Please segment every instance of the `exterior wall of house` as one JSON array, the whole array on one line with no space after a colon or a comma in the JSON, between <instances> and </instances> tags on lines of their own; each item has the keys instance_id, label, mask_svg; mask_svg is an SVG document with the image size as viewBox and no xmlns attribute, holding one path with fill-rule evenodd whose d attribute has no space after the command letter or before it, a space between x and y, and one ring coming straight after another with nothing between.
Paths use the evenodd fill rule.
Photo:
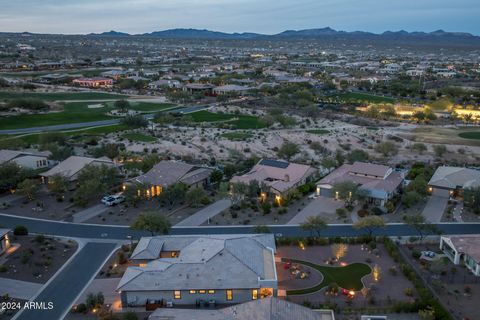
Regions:
<instances>
[{"instance_id":1,"label":"exterior wall of house","mask_svg":"<svg viewBox=\"0 0 480 320\"><path fill-rule=\"evenodd\" d=\"M25 156L19 157L13 160L12 161L16 163L20 166L24 168L36 169L49 167L49 161L47 157L28 155L29 156Z\"/></svg>"},{"instance_id":2,"label":"exterior wall of house","mask_svg":"<svg viewBox=\"0 0 480 320\"><path fill-rule=\"evenodd\" d=\"M3 254L9 247L9 242L7 240L7 236L4 236L0 238L0 254Z\"/></svg>"},{"instance_id":3,"label":"exterior wall of house","mask_svg":"<svg viewBox=\"0 0 480 320\"><path fill-rule=\"evenodd\" d=\"M158 301L162 300L167 301L171 301L175 305L195 305L200 300L208 301L213 300L218 304L231 304L247 302L253 300L252 295L252 289L232 289L232 300L227 300L227 290L223 289L214 291L214 293L208 293L208 291L213 289L205 289L205 293L199 293L199 290L194 291L197 293L190 293L190 290L180 290L181 295L179 299L175 299L175 293L173 290L163 291L121 291L121 297L122 307L133 306L144 306L148 300L151 301ZM258 299L260 299L260 288L255 288L258 292ZM276 290L274 290L274 295L276 295Z\"/></svg>"}]
</instances>

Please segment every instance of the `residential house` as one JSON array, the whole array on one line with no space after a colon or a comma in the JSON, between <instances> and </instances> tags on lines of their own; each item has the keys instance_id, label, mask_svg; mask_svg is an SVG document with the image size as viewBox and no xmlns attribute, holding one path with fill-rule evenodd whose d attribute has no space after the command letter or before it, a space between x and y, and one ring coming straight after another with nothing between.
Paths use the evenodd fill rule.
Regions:
<instances>
[{"instance_id":1,"label":"residential house","mask_svg":"<svg viewBox=\"0 0 480 320\"><path fill-rule=\"evenodd\" d=\"M197 83L190 83L183 86L183 90L188 92L191 93L196 93L198 92L206 94L212 94L213 90L213 89L215 86L211 84Z\"/></svg>"},{"instance_id":2,"label":"residential house","mask_svg":"<svg viewBox=\"0 0 480 320\"><path fill-rule=\"evenodd\" d=\"M113 86L113 80L109 78L97 77L93 77L95 78L79 78L72 80L72 85L77 85L81 87L100 88L109 88Z\"/></svg>"},{"instance_id":3,"label":"residential house","mask_svg":"<svg viewBox=\"0 0 480 320\"><path fill-rule=\"evenodd\" d=\"M147 237L141 238L131 257L133 263L140 262L138 266L128 267L116 289L120 292L122 307L132 307L145 306L147 310L167 305L198 305L204 302L213 302L217 304L228 304L241 303L277 295L277 277L275 263L275 240L273 234L250 234L246 235L188 235Z\"/></svg>"},{"instance_id":4,"label":"residential house","mask_svg":"<svg viewBox=\"0 0 480 320\"><path fill-rule=\"evenodd\" d=\"M159 79L161 80L154 81L149 83L149 88L152 89L156 90L160 89L164 87L171 88L181 88L182 86L181 82L177 80L169 79Z\"/></svg>"},{"instance_id":5,"label":"residential house","mask_svg":"<svg viewBox=\"0 0 480 320\"><path fill-rule=\"evenodd\" d=\"M441 236L440 241L440 248L451 261L456 265L464 264L475 276L480 276L480 235L456 235L454 236Z\"/></svg>"},{"instance_id":6,"label":"residential house","mask_svg":"<svg viewBox=\"0 0 480 320\"><path fill-rule=\"evenodd\" d=\"M295 319L310 320L335 320L334 314L333 310L323 310L325 309L316 310L296 304L292 302L274 297L268 297L263 299L255 300L232 306L227 307L220 309L199 309L159 308L149 316L148 320L189 320L193 319L198 320L250 320L255 319L274 320L291 320Z\"/></svg>"},{"instance_id":7,"label":"residential house","mask_svg":"<svg viewBox=\"0 0 480 320\"><path fill-rule=\"evenodd\" d=\"M209 178L214 169L197 166L181 162L164 160L157 164L150 170L146 173L130 180L126 183L124 188L128 188L128 184L140 184L145 187L145 190L138 190L139 195L142 195L148 198L158 196L162 191L162 190L175 183L180 182L185 184L189 187L206 187L209 182Z\"/></svg>"},{"instance_id":8,"label":"residential house","mask_svg":"<svg viewBox=\"0 0 480 320\"><path fill-rule=\"evenodd\" d=\"M359 162L352 164L344 164L320 180L317 184L317 193L322 196L339 198L338 192L334 192L334 185L341 182L350 181L356 183L360 188L369 191L368 201L374 205L384 209L387 202L400 191L404 181L404 177L402 173L398 172L387 166L369 163Z\"/></svg>"},{"instance_id":9,"label":"residential house","mask_svg":"<svg viewBox=\"0 0 480 320\"><path fill-rule=\"evenodd\" d=\"M428 183L429 191L432 195L443 197L446 197L462 195L463 189L473 187L480 187L480 170L471 169L462 167L439 166Z\"/></svg>"},{"instance_id":10,"label":"residential house","mask_svg":"<svg viewBox=\"0 0 480 320\"><path fill-rule=\"evenodd\" d=\"M80 172L88 165L100 165L113 166L117 167L117 164L113 162L113 161L106 157L97 158L93 158L77 156L70 156L70 157L62 161L58 164L49 170L45 172L40 174L42 179L43 183L48 183L48 179L53 176L58 174L63 176L69 180L70 184L70 188L74 188L77 179Z\"/></svg>"},{"instance_id":11,"label":"residential house","mask_svg":"<svg viewBox=\"0 0 480 320\"><path fill-rule=\"evenodd\" d=\"M5 251L9 249L10 245L11 245L10 242L8 234L10 230L8 229L0 229L0 255L4 253Z\"/></svg>"},{"instance_id":12,"label":"residential house","mask_svg":"<svg viewBox=\"0 0 480 320\"><path fill-rule=\"evenodd\" d=\"M238 85L231 85L233 84L229 85L218 86L213 89L213 93L216 94L227 94L231 93L236 94L244 94L248 92L248 91L252 89L251 87Z\"/></svg>"},{"instance_id":13,"label":"residential house","mask_svg":"<svg viewBox=\"0 0 480 320\"><path fill-rule=\"evenodd\" d=\"M232 183L236 183L238 182L248 184L253 181L257 181L258 183L267 185L270 188L271 192L279 196L284 195L294 188L295 188L311 181L318 170L308 165L298 164L280 160L262 159L248 172L242 175L233 177L230 181Z\"/></svg>"},{"instance_id":14,"label":"residential house","mask_svg":"<svg viewBox=\"0 0 480 320\"><path fill-rule=\"evenodd\" d=\"M8 150L2 149L4 150L0 150L0 165L5 163L12 162L23 168L34 169L34 170L39 169L47 168L55 163L54 161L48 159L51 153L47 151L45 152L32 152L26 151Z\"/></svg>"}]
</instances>

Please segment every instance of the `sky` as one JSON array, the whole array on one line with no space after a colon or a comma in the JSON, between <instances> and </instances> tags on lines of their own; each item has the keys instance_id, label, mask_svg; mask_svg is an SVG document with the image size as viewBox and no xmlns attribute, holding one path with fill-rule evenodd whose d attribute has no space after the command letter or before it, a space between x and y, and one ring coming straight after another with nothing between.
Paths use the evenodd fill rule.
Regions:
<instances>
[{"instance_id":1,"label":"sky","mask_svg":"<svg viewBox=\"0 0 480 320\"><path fill-rule=\"evenodd\" d=\"M194 28L228 32L254 32L272 34L286 30L331 27L337 30L353 31L358 30L379 33L387 30L430 31L441 29L448 31L468 32L480 36L480 0L474 0L14 0L0 0L0 32L20 32L78 34L114 30L135 34L175 28Z\"/></svg>"}]
</instances>

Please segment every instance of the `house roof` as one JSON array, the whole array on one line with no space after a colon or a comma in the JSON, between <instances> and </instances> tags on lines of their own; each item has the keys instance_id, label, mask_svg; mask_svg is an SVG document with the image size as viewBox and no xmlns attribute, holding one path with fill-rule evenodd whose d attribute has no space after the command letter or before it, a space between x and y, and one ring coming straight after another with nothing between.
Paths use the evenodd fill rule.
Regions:
<instances>
[{"instance_id":1,"label":"house roof","mask_svg":"<svg viewBox=\"0 0 480 320\"><path fill-rule=\"evenodd\" d=\"M35 156L48 157L50 153L51 152L31 152L12 150L11 150L4 149L0 150L0 164L2 164L10 161L20 156L30 155L31 156Z\"/></svg>"},{"instance_id":2,"label":"house roof","mask_svg":"<svg viewBox=\"0 0 480 320\"><path fill-rule=\"evenodd\" d=\"M466 254L476 261L476 262L480 264L480 235L463 235L459 236L447 236L443 237L450 240L458 252Z\"/></svg>"},{"instance_id":3,"label":"house roof","mask_svg":"<svg viewBox=\"0 0 480 320\"><path fill-rule=\"evenodd\" d=\"M10 232L10 229L0 228L0 238L1 238Z\"/></svg>"},{"instance_id":4,"label":"house roof","mask_svg":"<svg viewBox=\"0 0 480 320\"><path fill-rule=\"evenodd\" d=\"M274 257L275 244L273 234L261 234L259 235L211 235L189 236L166 236L143 238L139 242L140 249L136 249L131 256L135 259L139 256L149 256L155 258L144 267L128 267L116 290L125 290L160 291L164 290L248 288L258 287L258 279L265 279L276 280ZM179 251L179 258L159 258L161 251ZM152 246L149 242L155 242Z\"/></svg>"},{"instance_id":5,"label":"house roof","mask_svg":"<svg viewBox=\"0 0 480 320\"><path fill-rule=\"evenodd\" d=\"M146 173L133 179L137 182L152 185L156 185L166 187L177 182L182 182L188 185L192 185L209 177L213 170L208 168L200 168L193 165L180 162L163 160L157 164L150 170Z\"/></svg>"},{"instance_id":6,"label":"house roof","mask_svg":"<svg viewBox=\"0 0 480 320\"><path fill-rule=\"evenodd\" d=\"M292 163L284 161L265 159L261 159L247 174L232 177L231 182L237 182L248 183L251 181L263 182L272 188L280 192L283 192L288 190L299 183L303 178L312 174L316 171L313 167L307 165Z\"/></svg>"},{"instance_id":7,"label":"house roof","mask_svg":"<svg viewBox=\"0 0 480 320\"><path fill-rule=\"evenodd\" d=\"M373 190L381 190L389 193L394 191L399 186L403 180L403 176L397 172L388 173L391 169L387 166L355 162L353 165L349 164L344 164L326 176L317 183L320 184L333 185L340 182L351 181L362 186L362 188ZM375 178L371 176L379 177L383 178Z\"/></svg>"},{"instance_id":8,"label":"house roof","mask_svg":"<svg viewBox=\"0 0 480 320\"><path fill-rule=\"evenodd\" d=\"M207 310L209 309L182 309L160 308L150 315L149 320L189 320L193 319L200 320L249 320L253 319L276 320L289 320L293 319L312 320L335 320L334 314L332 310L314 310L285 300L272 297L255 300L221 309Z\"/></svg>"},{"instance_id":9,"label":"house roof","mask_svg":"<svg viewBox=\"0 0 480 320\"><path fill-rule=\"evenodd\" d=\"M466 188L480 186L480 170L478 170L460 167L441 166L437 168L437 169L428 184L435 187L441 187L445 188L454 189L458 187Z\"/></svg>"},{"instance_id":10,"label":"house roof","mask_svg":"<svg viewBox=\"0 0 480 320\"><path fill-rule=\"evenodd\" d=\"M104 157L102 158L92 158L77 156L70 156L70 157L61 162L57 165L46 172L40 174L41 176L48 177L59 174L68 178L71 178L80 171L86 166L93 163L112 165L115 163L109 159Z\"/></svg>"}]
</instances>

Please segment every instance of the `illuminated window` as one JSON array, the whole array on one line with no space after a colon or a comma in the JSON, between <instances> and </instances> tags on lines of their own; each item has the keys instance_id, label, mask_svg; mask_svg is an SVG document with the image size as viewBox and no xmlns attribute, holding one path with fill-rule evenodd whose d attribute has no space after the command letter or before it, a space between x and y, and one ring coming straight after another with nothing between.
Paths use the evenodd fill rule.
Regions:
<instances>
[{"instance_id":1,"label":"illuminated window","mask_svg":"<svg viewBox=\"0 0 480 320\"><path fill-rule=\"evenodd\" d=\"M211 289L209 290L208 291L209 294L214 294L215 292L216 291Z\"/></svg>"},{"instance_id":2,"label":"illuminated window","mask_svg":"<svg viewBox=\"0 0 480 320\"><path fill-rule=\"evenodd\" d=\"M252 292L252 300L257 300L258 298L258 291L257 289L253 289Z\"/></svg>"},{"instance_id":3,"label":"illuminated window","mask_svg":"<svg viewBox=\"0 0 480 320\"><path fill-rule=\"evenodd\" d=\"M174 293L174 298L177 299L181 299L181 291L179 290L175 290Z\"/></svg>"},{"instance_id":4,"label":"illuminated window","mask_svg":"<svg viewBox=\"0 0 480 320\"><path fill-rule=\"evenodd\" d=\"M192 294L196 294L196 290L190 290L189 293Z\"/></svg>"},{"instance_id":5,"label":"illuminated window","mask_svg":"<svg viewBox=\"0 0 480 320\"><path fill-rule=\"evenodd\" d=\"M229 289L227 289L226 292L226 300L229 301L233 300L233 290Z\"/></svg>"},{"instance_id":6,"label":"illuminated window","mask_svg":"<svg viewBox=\"0 0 480 320\"><path fill-rule=\"evenodd\" d=\"M206 290L199 290L200 295L201 294L205 294L206 292Z\"/></svg>"}]
</instances>

